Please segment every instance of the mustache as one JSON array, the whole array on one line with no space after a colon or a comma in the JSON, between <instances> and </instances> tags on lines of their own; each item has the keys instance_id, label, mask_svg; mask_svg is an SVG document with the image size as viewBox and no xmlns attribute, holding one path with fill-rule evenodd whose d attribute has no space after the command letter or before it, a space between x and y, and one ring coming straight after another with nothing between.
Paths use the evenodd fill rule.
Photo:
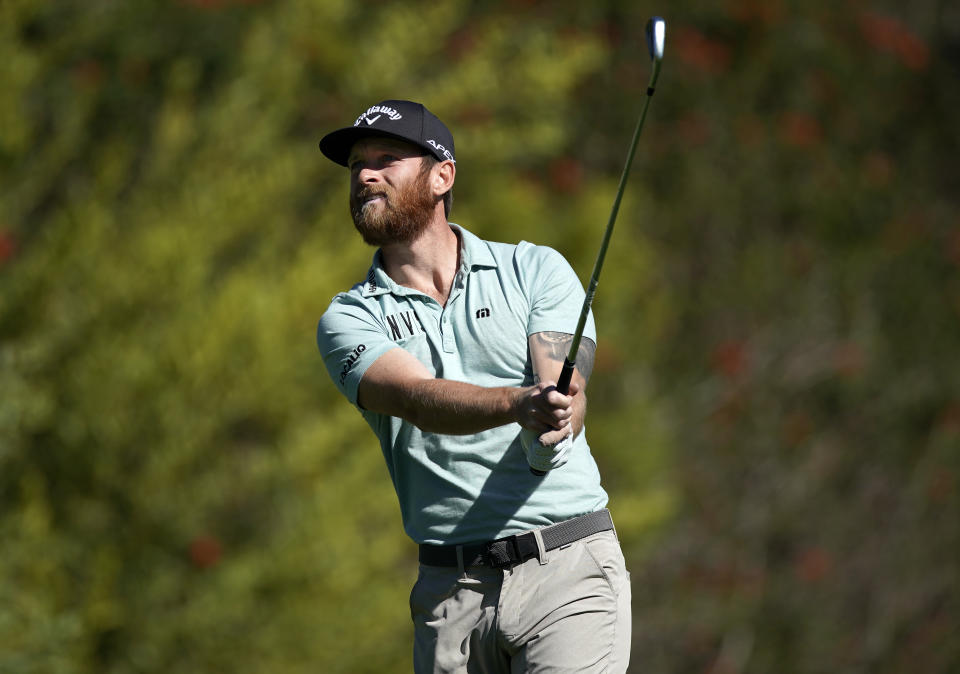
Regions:
<instances>
[{"instance_id":1,"label":"mustache","mask_svg":"<svg viewBox=\"0 0 960 674\"><path fill-rule=\"evenodd\" d=\"M374 197L381 196L389 201L390 197L387 191L381 187L373 187L361 186L355 190L352 197L354 204L361 205L367 200Z\"/></svg>"}]
</instances>

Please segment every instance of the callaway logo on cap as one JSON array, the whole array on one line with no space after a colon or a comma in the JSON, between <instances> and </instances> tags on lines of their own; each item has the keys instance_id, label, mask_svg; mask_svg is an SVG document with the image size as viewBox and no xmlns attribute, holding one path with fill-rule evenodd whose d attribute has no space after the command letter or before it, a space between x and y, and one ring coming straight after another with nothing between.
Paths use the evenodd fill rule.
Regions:
<instances>
[{"instance_id":1,"label":"callaway logo on cap","mask_svg":"<svg viewBox=\"0 0 960 674\"><path fill-rule=\"evenodd\" d=\"M409 142L420 147L441 161L455 161L454 141L451 133L443 123L420 103L402 100L387 100L370 107L359 116L353 126L333 131L322 138L319 144L322 153L336 163L346 167L350 151L354 143L365 137L376 136L395 138Z\"/></svg>"}]
</instances>

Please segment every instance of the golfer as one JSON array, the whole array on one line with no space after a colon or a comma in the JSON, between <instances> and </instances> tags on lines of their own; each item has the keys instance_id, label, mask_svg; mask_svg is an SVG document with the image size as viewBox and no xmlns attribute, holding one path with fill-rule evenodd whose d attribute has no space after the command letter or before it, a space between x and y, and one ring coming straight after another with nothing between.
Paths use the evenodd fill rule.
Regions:
<instances>
[{"instance_id":1,"label":"golfer","mask_svg":"<svg viewBox=\"0 0 960 674\"><path fill-rule=\"evenodd\" d=\"M453 138L447 127L420 103L389 99L366 109L351 126L328 133L319 144L324 156L350 170L349 204L354 223L366 243L377 248L366 276L348 291L335 296L318 324L318 345L332 381L362 415L377 436L399 501L405 531L419 546L420 571L410 599L414 633L415 672L624 672L629 658L631 627L629 578L584 429L587 384L595 351L595 327L589 318L568 395L554 388L584 299L584 290L567 261L553 249L524 242L515 245L486 241L448 219L457 167Z\"/></svg>"}]
</instances>

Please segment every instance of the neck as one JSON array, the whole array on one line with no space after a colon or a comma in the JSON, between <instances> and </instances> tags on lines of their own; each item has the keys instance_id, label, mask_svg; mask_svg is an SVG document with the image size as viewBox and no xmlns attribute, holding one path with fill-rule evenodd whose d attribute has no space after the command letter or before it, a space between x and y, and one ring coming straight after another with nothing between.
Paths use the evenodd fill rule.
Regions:
<instances>
[{"instance_id":1,"label":"neck","mask_svg":"<svg viewBox=\"0 0 960 674\"><path fill-rule=\"evenodd\" d=\"M389 244L381 248L381 256L385 271L396 283L422 292L435 299L443 306L447 302L460 261L459 256L460 248L459 237L447 222L445 217L439 217L434 219L418 238L409 243L399 243Z\"/></svg>"}]
</instances>

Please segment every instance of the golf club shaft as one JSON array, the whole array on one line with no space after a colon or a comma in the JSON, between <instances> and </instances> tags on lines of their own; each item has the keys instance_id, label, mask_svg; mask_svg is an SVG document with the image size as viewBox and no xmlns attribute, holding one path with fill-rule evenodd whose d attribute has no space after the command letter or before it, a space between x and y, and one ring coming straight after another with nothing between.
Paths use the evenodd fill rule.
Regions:
<instances>
[{"instance_id":1,"label":"golf club shaft","mask_svg":"<svg viewBox=\"0 0 960 674\"><path fill-rule=\"evenodd\" d=\"M593 269L569 352L565 359L557 385L557 390L564 394L568 392L582 336L599 280L600 275L627 181L637 148L639 139L647 114L659 73L659 63L655 60L644 105L636 126L610 215Z\"/></svg>"},{"instance_id":2,"label":"golf club shaft","mask_svg":"<svg viewBox=\"0 0 960 674\"><path fill-rule=\"evenodd\" d=\"M663 45L665 22L659 17L654 17L647 23L646 34L647 44L652 63L652 68L643 108L635 129L608 222L606 227L576 328L556 386L557 390L564 394L568 393L583 333L597 287L604 260L641 133L659 74L663 55ZM543 477L546 473L531 466L529 471L536 476Z\"/></svg>"}]
</instances>

